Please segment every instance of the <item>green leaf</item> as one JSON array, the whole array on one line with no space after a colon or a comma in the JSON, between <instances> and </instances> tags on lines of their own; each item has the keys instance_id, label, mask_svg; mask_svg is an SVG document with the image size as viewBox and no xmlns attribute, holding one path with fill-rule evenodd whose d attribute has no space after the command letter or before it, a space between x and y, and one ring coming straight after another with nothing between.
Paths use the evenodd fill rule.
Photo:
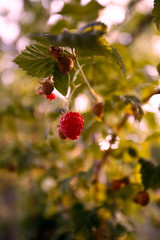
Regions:
<instances>
[{"instance_id":1,"label":"green leaf","mask_svg":"<svg viewBox=\"0 0 160 240\"><path fill-rule=\"evenodd\" d=\"M152 141L156 140L160 138L160 132L154 132L153 134L149 135L146 139L146 141Z\"/></svg>"},{"instance_id":2,"label":"green leaf","mask_svg":"<svg viewBox=\"0 0 160 240\"><path fill-rule=\"evenodd\" d=\"M156 123L156 118L155 113L150 112L146 112L145 114L145 118L147 121L149 127L154 130L155 129L157 124Z\"/></svg>"},{"instance_id":3,"label":"green leaf","mask_svg":"<svg viewBox=\"0 0 160 240\"><path fill-rule=\"evenodd\" d=\"M126 77L126 67L123 61L121 56L118 51L114 48L112 46L111 58L112 56L113 61L115 61L115 62L121 69L125 77Z\"/></svg>"},{"instance_id":4,"label":"green leaf","mask_svg":"<svg viewBox=\"0 0 160 240\"><path fill-rule=\"evenodd\" d=\"M71 213L71 217L74 231L76 233L82 233L83 238L81 239L95 239L93 234L93 230L91 229L96 228L94 229L98 228L99 224L99 217L97 213L97 209L93 208L92 210L86 210L82 204L77 202L77 203L74 204L70 212Z\"/></svg>"},{"instance_id":5,"label":"green leaf","mask_svg":"<svg viewBox=\"0 0 160 240\"><path fill-rule=\"evenodd\" d=\"M50 55L49 50L49 48L47 48L38 44L33 44L29 46L28 46L25 50L12 61L16 63L16 64L24 70L26 71L27 75L34 77L43 78L47 77L51 74L53 74L53 70L55 62L55 61L52 55Z\"/></svg>"},{"instance_id":6,"label":"green leaf","mask_svg":"<svg viewBox=\"0 0 160 240\"><path fill-rule=\"evenodd\" d=\"M107 57L109 57L119 66L123 73L126 78L126 68L124 63L118 51L109 44L104 38L99 38L102 36L106 33L106 25L100 22L92 22L79 29L76 33L68 32L70 31L65 30L60 34L59 35L55 35L48 33L34 33L30 35L31 38L43 44L58 46L67 46L71 48L75 48L78 50L78 54L82 56L91 55L99 55Z\"/></svg>"},{"instance_id":7,"label":"green leaf","mask_svg":"<svg viewBox=\"0 0 160 240\"><path fill-rule=\"evenodd\" d=\"M113 61L114 62L119 66L122 71L124 75L125 78L126 76L126 67L124 63L122 58L117 50L111 46L110 45L111 49L111 50L106 49L109 51L110 56Z\"/></svg>"},{"instance_id":8,"label":"green leaf","mask_svg":"<svg viewBox=\"0 0 160 240\"><path fill-rule=\"evenodd\" d=\"M151 145L150 152L151 156L152 160L153 160L158 163L160 163L160 147L155 145L153 145L152 147Z\"/></svg>"},{"instance_id":9,"label":"green leaf","mask_svg":"<svg viewBox=\"0 0 160 240\"><path fill-rule=\"evenodd\" d=\"M58 64L56 63L55 63L53 72L54 80L54 85L57 90L63 95L65 96L66 95L68 90L69 76L68 74L64 74L60 72L58 68Z\"/></svg>"},{"instance_id":10,"label":"green leaf","mask_svg":"<svg viewBox=\"0 0 160 240\"><path fill-rule=\"evenodd\" d=\"M89 3L83 6L81 5L79 1L74 1L70 3L65 4L63 8L59 13L59 14L63 14L61 15L66 16L73 17L74 21L77 22L81 21L86 22L92 21L96 19L97 19L99 10L103 10L101 9L105 8L96 1L94 0L90 1L89 2Z\"/></svg>"},{"instance_id":11,"label":"green leaf","mask_svg":"<svg viewBox=\"0 0 160 240\"><path fill-rule=\"evenodd\" d=\"M156 25L158 30L160 31L160 1L158 0L154 0L154 7L152 13L154 17L154 21Z\"/></svg>"},{"instance_id":12,"label":"green leaf","mask_svg":"<svg viewBox=\"0 0 160 240\"><path fill-rule=\"evenodd\" d=\"M74 175L72 176L59 181L59 188L62 192L66 192L71 191L71 189L70 182L76 177Z\"/></svg>"},{"instance_id":13,"label":"green leaf","mask_svg":"<svg viewBox=\"0 0 160 240\"><path fill-rule=\"evenodd\" d=\"M92 167L86 172L82 172L82 171L78 173L78 176L81 180L82 179L87 182L90 182L94 172L94 167Z\"/></svg>"},{"instance_id":14,"label":"green leaf","mask_svg":"<svg viewBox=\"0 0 160 240\"><path fill-rule=\"evenodd\" d=\"M137 150L135 148L131 147L130 147L127 149L130 156L134 158L137 157Z\"/></svg>"},{"instance_id":15,"label":"green leaf","mask_svg":"<svg viewBox=\"0 0 160 240\"><path fill-rule=\"evenodd\" d=\"M85 50L84 53L85 53L87 49L87 52L91 51L91 53L99 54L101 53L102 54L104 49L99 40L98 41L99 37L106 33L106 25L100 22L94 22L86 25L75 33L70 32L66 30L64 30L61 34L57 35L55 35L48 33L34 33L30 35L30 38L39 42L43 44L57 46L67 46L71 48L77 48Z\"/></svg>"},{"instance_id":16,"label":"green leaf","mask_svg":"<svg viewBox=\"0 0 160 240\"><path fill-rule=\"evenodd\" d=\"M156 166L150 162L142 158L141 159L140 157L139 162L141 166L141 170L140 171L142 179L142 182L145 188L145 190L149 188L155 188L160 187L160 165Z\"/></svg>"},{"instance_id":17,"label":"green leaf","mask_svg":"<svg viewBox=\"0 0 160 240\"><path fill-rule=\"evenodd\" d=\"M157 66L157 70L160 76L160 62Z\"/></svg>"},{"instance_id":18,"label":"green leaf","mask_svg":"<svg viewBox=\"0 0 160 240\"><path fill-rule=\"evenodd\" d=\"M65 27L66 28L68 29L70 25L69 26L69 22L65 19L61 19L53 25L51 25L50 30L51 33L58 34L62 32L62 29L63 31Z\"/></svg>"},{"instance_id":19,"label":"green leaf","mask_svg":"<svg viewBox=\"0 0 160 240\"><path fill-rule=\"evenodd\" d=\"M142 118L144 114L143 110L141 106L141 102L137 97L130 95L125 95L127 96L122 96L121 99L124 103L124 104L128 105L126 104L131 104L132 106L133 116L134 114L135 119L139 120L139 122Z\"/></svg>"}]
</instances>

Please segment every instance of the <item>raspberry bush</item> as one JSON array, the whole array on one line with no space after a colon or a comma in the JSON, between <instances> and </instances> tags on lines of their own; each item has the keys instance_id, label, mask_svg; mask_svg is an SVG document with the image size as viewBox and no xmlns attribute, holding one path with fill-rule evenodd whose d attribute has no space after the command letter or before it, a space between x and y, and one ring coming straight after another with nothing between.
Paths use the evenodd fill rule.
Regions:
<instances>
[{"instance_id":1,"label":"raspberry bush","mask_svg":"<svg viewBox=\"0 0 160 240\"><path fill-rule=\"evenodd\" d=\"M106 1L91 0L86 4L80 0L58 1L25 1L21 0L22 4L16 5L22 8L23 15L19 18L15 11L14 15L2 10L2 21L4 16L9 27L1 31L0 54L1 84L0 91L1 95L0 116L1 121L0 140L0 168L1 174L0 187L1 191L0 198L1 207L0 216L0 239L21 240L139 240L160 239L160 156L159 105L159 96L160 92L159 83L160 66L159 59L159 26L160 22L159 7L159 0L150 1ZM14 27L18 26L16 34L21 31L16 40L7 39L10 23ZM111 23L108 19L117 16L117 8L124 17ZM54 15L59 3L63 5L58 13Z\"/></svg>"}]
</instances>

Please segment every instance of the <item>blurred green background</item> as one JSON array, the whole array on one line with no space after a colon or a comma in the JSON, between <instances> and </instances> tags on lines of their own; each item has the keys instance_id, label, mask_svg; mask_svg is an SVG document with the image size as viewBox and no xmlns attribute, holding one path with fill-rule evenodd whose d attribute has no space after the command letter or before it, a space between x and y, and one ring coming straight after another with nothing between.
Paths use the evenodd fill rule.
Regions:
<instances>
[{"instance_id":1,"label":"blurred green background","mask_svg":"<svg viewBox=\"0 0 160 240\"><path fill-rule=\"evenodd\" d=\"M138 205L132 201L136 192L143 189L140 170L139 158L149 159L153 163L159 166L160 162L160 114L159 110L160 102L159 95L155 95L142 105L144 116L140 122L136 118L138 111L137 99L141 101L152 94L159 85L159 75L156 67L160 61L160 35L153 21L152 11L154 2L150 0L101 0L97 1L63 0L0 0L0 94L1 98L0 111L0 240L101 240L105 239L110 240L143 240L160 240L160 178L157 186L149 187L150 201L149 206L143 207ZM92 86L102 99L105 105L104 116L102 120L94 116L91 110L91 104L92 100L84 84L75 92L71 105L71 110L80 112L84 116L85 124L82 134L77 141L64 141L59 138L56 128L59 121L60 113L65 105L66 99L55 90L56 98L52 103L43 97L35 94L38 86L37 79L29 77L11 61L31 42L27 35L33 32L50 32L57 35L65 28L70 30L79 28L91 21L102 21L109 27L106 36L107 41L119 51L127 69L127 78L125 79L119 68L109 59L97 56L88 58L81 56L80 61L84 65L83 69ZM95 167L97 162L103 158L104 152L109 148L112 132L127 113L131 116L119 133L115 143L112 147L109 159L100 174L97 192L94 182ZM127 175L130 179L130 185L119 191L114 193L107 191L111 180L123 177ZM76 81L81 82L80 75ZM136 106L134 112L132 106Z\"/></svg>"}]
</instances>

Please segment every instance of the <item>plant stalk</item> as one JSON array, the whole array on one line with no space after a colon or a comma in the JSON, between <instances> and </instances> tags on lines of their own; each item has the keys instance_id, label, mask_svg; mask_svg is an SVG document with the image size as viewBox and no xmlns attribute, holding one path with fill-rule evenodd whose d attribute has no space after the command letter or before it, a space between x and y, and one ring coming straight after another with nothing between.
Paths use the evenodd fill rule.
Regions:
<instances>
[{"instance_id":1,"label":"plant stalk","mask_svg":"<svg viewBox=\"0 0 160 240\"><path fill-rule=\"evenodd\" d=\"M96 93L91 86L86 77L81 67L77 58L75 54L74 53L74 58L78 67L79 70L81 74L83 79L87 86L92 96L96 102L99 102L99 99Z\"/></svg>"}]
</instances>

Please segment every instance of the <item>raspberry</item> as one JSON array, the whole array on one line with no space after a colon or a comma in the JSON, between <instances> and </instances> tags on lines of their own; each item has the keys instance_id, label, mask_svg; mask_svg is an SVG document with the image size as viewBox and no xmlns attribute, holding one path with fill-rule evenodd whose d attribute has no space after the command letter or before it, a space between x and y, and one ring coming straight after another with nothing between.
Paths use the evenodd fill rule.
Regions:
<instances>
[{"instance_id":1,"label":"raspberry","mask_svg":"<svg viewBox=\"0 0 160 240\"><path fill-rule=\"evenodd\" d=\"M62 140L66 140L68 138L61 132L60 127L60 125L58 123L57 127L57 131L59 136Z\"/></svg>"},{"instance_id":2,"label":"raspberry","mask_svg":"<svg viewBox=\"0 0 160 240\"><path fill-rule=\"evenodd\" d=\"M60 130L66 137L67 138L71 138L69 139L74 140L78 138L81 133L82 130L84 125L84 121L83 116L82 116L77 112L69 112L62 116L61 115L60 122Z\"/></svg>"},{"instance_id":3,"label":"raspberry","mask_svg":"<svg viewBox=\"0 0 160 240\"><path fill-rule=\"evenodd\" d=\"M66 55L62 55L64 56L58 60L58 67L60 71L61 72L65 74L69 73L72 69L74 64L73 65L73 61L72 58Z\"/></svg>"},{"instance_id":4,"label":"raspberry","mask_svg":"<svg viewBox=\"0 0 160 240\"><path fill-rule=\"evenodd\" d=\"M134 203L135 201L136 203L141 205L144 206L145 206L149 203L150 199L149 194L145 191L141 191L137 193L134 199Z\"/></svg>"}]
</instances>

